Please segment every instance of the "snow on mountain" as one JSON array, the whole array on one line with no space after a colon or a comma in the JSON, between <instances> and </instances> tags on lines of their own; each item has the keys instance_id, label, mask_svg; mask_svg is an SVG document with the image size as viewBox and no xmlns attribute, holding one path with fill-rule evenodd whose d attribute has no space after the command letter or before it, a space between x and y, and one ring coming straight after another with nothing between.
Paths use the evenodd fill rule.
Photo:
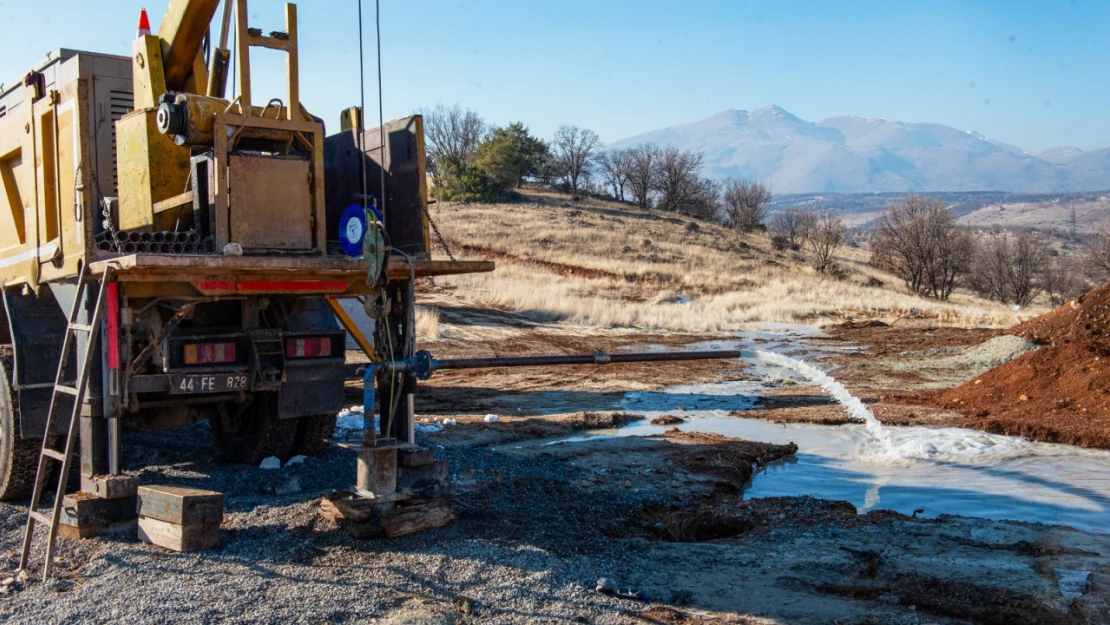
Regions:
<instances>
[{"instance_id":1,"label":"snow on mountain","mask_svg":"<svg viewBox=\"0 0 1110 625\"><path fill-rule=\"evenodd\" d=\"M1056 148L1033 156L1009 144L992 141L978 134L933 123L909 123L872 117L844 116L813 122L803 120L776 105L750 110L728 110L697 122L656 130L611 143L609 150L648 142L705 152L706 174L719 179L729 176L761 179L770 183L776 193L967 191L1059 192L1110 189L1110 149L1085 152L1069 148Z\"/></svg>"}]
</instances>

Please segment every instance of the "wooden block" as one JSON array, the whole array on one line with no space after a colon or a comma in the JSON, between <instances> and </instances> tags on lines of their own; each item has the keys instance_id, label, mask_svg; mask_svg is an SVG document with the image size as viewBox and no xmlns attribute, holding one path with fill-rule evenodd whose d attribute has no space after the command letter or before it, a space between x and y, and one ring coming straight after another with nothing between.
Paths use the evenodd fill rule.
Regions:
<instances>
[{"instance_id":1,"label":"wooden block","mask_svg":"<svg viewBox=\"0 0 1110 625\"><path fill-rule=\"evenodd\" d=\"M224 494L212 491L182 487L153 485L140 487L137 494L136 511L140 516L186 526L221 522L223 516Z\"/></svg>"},{"instance_id":2,"label":"wooden block","mask_svg":"<svg viewBox=\"0 0 1110 625\"><path fill-rule=\"evenodd\" d=\"M420 467L430 465L434 462L434 455L432 449L400 449L398 452L398 465L402 467Z\"/></svg>"},{"instance_id":3,"label":"wooden block","mask_svg":"<svg viewBox=\"0 0 1110 625\"><path fill-rule=\"evenodd\" d=\"M104 526L124 521L134 520L136 516L136 496L122 498L106 499L82 491L65 496L63 500L63 509L59 518L62 525L78 528Z\"/></svg>"},{"instance_id":4,"label":"wooden block","mask_svg":"<svg viewBox=\"0 0 1110 625\"><path fill-rule=\"evenodd\" d=\"M131 520L99 525L74 526L62 524L58 525L58 534L63 537L71 539L80 539L96 537L108 533L132 534L136 531L137 525L137 519L131 519Z\"/></svg>"},{"instance_id":5,"label":"wooden block","mask_svg":"<svg viewBox=\"0 0 1110 625\"><path fill-rule=\"evenodd\" d=\"M430 529L441 528L457 518L453 505L449 502L441 499L426 504L395 509L382 514L380 524L387 537L393 538Z\"/></svg>"},{"instance_id":6,"label":"wooden block","mask_svg":"<svg viewBox=\"0 0 1110 625\"><path fill-rule=\"evenodd\" d=\"M136 495L139 484L139 477L127 475L106 475L88 476L81 474L81 490L100 498L109 499L132 497Z\"/></svg>"},{"instance_id":7,"label":"wooden block","mask_svg":"<svg viewBox=\"0 0 1110 625\"><path fill-rule=\"evenodd\" d=\"M140 516L138 520L138 536L142 541L179 552L189 552L214 548L218 544L220 535L220 522L186 525L176 524L157 519Z\"/></svg>"},{"instance_id":8,"label":"wooden block","mask_svg":"<svg viewBox=\"0 0 1110 625\"><path fill-rule=\"evenodd\" d=\"M385 509L391 509L394 503L412 498L412 494L406 491L378 497L365 497L353 492L344 490L330 493L322 498L319 510L321 516L342 526L346 523L358 523L368 521Z\"/></svg>"}]
</instances>

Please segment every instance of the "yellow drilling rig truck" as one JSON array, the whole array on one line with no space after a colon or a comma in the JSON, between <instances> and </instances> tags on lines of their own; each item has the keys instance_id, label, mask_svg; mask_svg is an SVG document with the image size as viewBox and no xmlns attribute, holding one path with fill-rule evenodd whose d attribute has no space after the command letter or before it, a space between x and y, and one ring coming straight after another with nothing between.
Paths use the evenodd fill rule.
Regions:
<instances>
[{"instance_id":1,"label":"yellow drilling rig truck","mask_svg":"<svg viewBox=\"0 0 1110 625\"><path fill-rule=\"evenodd\" d=\"M262 457L320 453L328 442L343 395L346 329L373 360L411 357L414 349L413 282L420 277L493 270L489 261L435 261L430 256L422 120L418 115L365 130L359 108L345 110L334 135L299 102L297 6L285 5L284 30L266 33L248 24L247 0L198 0L172 0L156 34L140 31L130 57L59 49L0 94L0 491L0 499L24 498L34 490L32 516L46 476L68 474L70 459L80 459L80 491L108 499L120 469L120 428L174 428L208 419L217 452L231 462L258 462ZM377 382L385 401L381 435L411 442L413 376L403 371L382 370ZM260 98L251 89L251 48L265 48L286 54L286 92ZM361 334L336 299L362 297L375 323L371 337ZM236 78L233 98L225 94L231 65ZM363 218L339 224L354 206Z\"/></svg>"}]
</instances>

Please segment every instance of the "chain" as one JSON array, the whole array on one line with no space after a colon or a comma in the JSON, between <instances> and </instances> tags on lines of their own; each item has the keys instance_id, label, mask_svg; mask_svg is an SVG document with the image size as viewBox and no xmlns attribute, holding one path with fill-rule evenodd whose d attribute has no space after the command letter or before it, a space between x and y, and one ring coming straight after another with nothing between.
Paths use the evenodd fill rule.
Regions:
<instances>
[{"instance_id":1,"label":"chain","mask_svg":"<svg viewBox=\"0 0 1110 625\"><path fill-rule=\"evenodd\" d=\"M438 241L445 251L450 261L455 262L456 260L449 247L445 239L439 230L435 222L432 218L429 209L425 205L425 212L429 222Z\"/></svg>"},{"instance_id":2,"label":"chain","mask_svg":"<svg viewBox=\"0 0 1110 625\"><path fill-rule=\"evenodd\" d=\"M101 212L104 219L103 225L110 234L117 254L122 254L122 246L119 239L117 231L113 222L109 203L105 201L96 175L90 172L96 193L98 202L101 206Z\"/></svg>"}]
</instances>

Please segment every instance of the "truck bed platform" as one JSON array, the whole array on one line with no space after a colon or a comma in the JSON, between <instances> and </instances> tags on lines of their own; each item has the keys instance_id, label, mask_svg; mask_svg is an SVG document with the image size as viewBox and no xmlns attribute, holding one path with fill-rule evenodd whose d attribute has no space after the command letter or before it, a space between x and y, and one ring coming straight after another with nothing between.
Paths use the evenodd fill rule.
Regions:
<instances>
[{"instance_id":1,"label":"truck bed platform","mask_svg":"<svg viewBox=\"0 0 1110 625\"><path fill-rule=\"evenodd\" d=\"M190 285L205 295L219 295L269 293L357 295L369 293L366 283L366 266L361 260L342 257L298 256L241 256L132 254L94 262L89 266L93 276L100 276L110 264L114 266L112 273L119 282L160 284L169 287ZM493 261L475 260L454 261L440 260L413 260L416 278L489 272L495 268ZM387 271L390 280L406 280L409 276L409 265L403 257L395 255L390 258Z\"/></svg>"}]
</instances>

